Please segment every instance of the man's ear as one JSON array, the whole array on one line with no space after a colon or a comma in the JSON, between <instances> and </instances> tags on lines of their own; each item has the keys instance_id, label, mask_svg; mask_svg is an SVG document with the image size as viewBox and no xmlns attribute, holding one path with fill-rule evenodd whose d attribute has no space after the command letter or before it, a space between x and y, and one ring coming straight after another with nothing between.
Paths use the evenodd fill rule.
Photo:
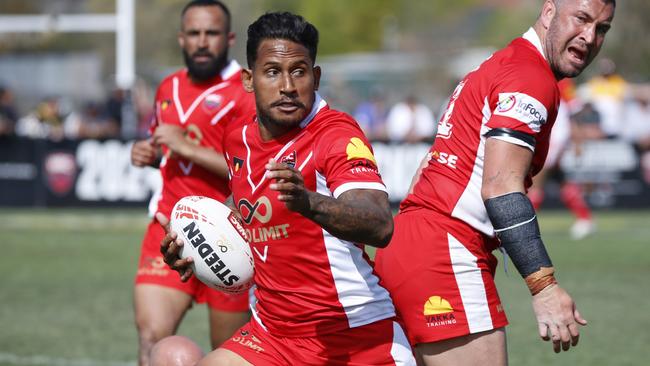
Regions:
<instances>
[{"instance_id":1,"label":"man's ear","mask_svg":"<svg viewBox=\"0 0 650 366\"><path fill-rule=\"evenodd\" d=\"M321 75L321 70L320 66L316 66L313 68L314 78L314 90L318 90L319 88L320 81Z\"/></svg>"},{"instance_id":2,"label":"man's ear","mask_svg":"<svg viewBox=\"0 0 650 366\"><path fill-rule=\"evenodd\" d=\"M253 88L253 74L252 69L249 69L243 68L241 73L241 77L243 85L245 91L250 93L254 91Z\"/></svg>"},{"instance_id":3,"label":"man's ear","mask_svg":"<svg viewBox=\"0 0 650 366\"><path fill-rule=\"evenodd\" d=\"M185 43L183 31L182 30L178 32L177 36L177 40L179 45L181 49L184 49L184 45Z\"/></svg>"},{"instance_id":4,"label":"man's ear","mask_svg":"<svg viewBox=\"0 0 650 366\"><path fill-rule=\"evenodd\" d=\"M227 36L229 48L230 48L234 47L236 38L236 34L233 32L228 32L228 34Z\"/></svg>"},{"instance_id":5,"label":"man's ear","mask_svg":"<svg viewBox=\"0 0 650 366\"><path fill-rule=\"evenodd\" d=\"M554 0L546 0L542 8L540 16L540 20L544 28L548 30L550 27L551 22L555 15L557 10Z\"/></svg>"}]
</instances>

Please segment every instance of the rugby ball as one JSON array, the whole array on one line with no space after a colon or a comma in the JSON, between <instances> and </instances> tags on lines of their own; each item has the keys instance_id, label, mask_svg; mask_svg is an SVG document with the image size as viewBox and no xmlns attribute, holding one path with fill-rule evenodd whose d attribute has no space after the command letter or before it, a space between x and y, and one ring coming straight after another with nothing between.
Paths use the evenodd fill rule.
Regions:
<instances>
[{"instance_id":1,"label":"rugby ball","mask_svg":"<svg viewBox=\"0 0 650 366\"><path fill-rule=\"evenodd\" d=\"M170 221L171 228L184 243L180 254L181 258L193 257L192 268L195 276L201 281L210 287L228 293L240 293L246 291L252 286L254 270L253 259L246 232L231 210L223 204L211 198L200 196L188 196L179 200L175 205L172 211Z\"/></svg>"}]
</instances>

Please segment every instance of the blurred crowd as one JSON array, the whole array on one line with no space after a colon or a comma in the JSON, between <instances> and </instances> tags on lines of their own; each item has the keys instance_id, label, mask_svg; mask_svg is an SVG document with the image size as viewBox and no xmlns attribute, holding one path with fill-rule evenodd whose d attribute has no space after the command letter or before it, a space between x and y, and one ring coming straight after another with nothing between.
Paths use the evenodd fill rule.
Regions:
<instances>
[{"instance_id":1,"label":"blurred crowd","mask_svg":"<svg viewBox=\"0 0 650 366\"><path fill-rule=\"evenodd\" d=\"M572 140L576 142L601 139L619 139L631 143L640 151L650 151L650 84L637 84L626 81L616 70L615 64L609 59L601 59L598 64L598 74L581 84L576 85L571 81L566 82L562 89L563 97L567 99L571 122ZM358 105L353 114L371 140L395 142L407 142L430 141L436 132L437 120L442 116L434 114L433 110L410 94L402 101L389 106L385 94L380 91L373 91L369 98ZM440 111L446 110L445 105Z\"/></svg>"},{"instance_id":2,"label":"blurred crowd","mask_svg":"<svg viewBox=\"0 0 650 366\"><path fill-rule=\"evenodd\" d=\"M54 140L95 138L100 139L125 137L123 129L123 112L126 104L135 114L137 129L129 138L146 136L152 112L152 101L151 88L143 82L139 82L130 93L113 87L104 101L91 101L75 106L63 96L46 97L31 111L21 115L14 105L14 96L11 90L0 85L0 136L16 135L29 138ZM616 66L611 60L604 58L599 61L597 75L583 83L569 86L570 99L569 108L572 124L572 138L580 141L598 139L620 139L633 144L641 152L650 150L650 84L637 84L626 81L616 70ZM391 105L383 91L376 89L351 112L371 140L403 143L430 142L436 134L437 122L440 117L426 102L411 94ZM438 109L444 114L446 105Z\"/></svg>"},{"instance_id":3,"label":"blurred crowd","mask_svg":"<svg viewBox=\"0 0 650 366\"><path fill-rule=\"evenodd\" d=\"M134 138L146 134L152 114L152 103L151 89L145 83L139 82L132 91L127 91L117 88L112 88L105 99L100 101L89 101L77 104L63 96L49 96L42 99L33 109L24 114L20 114L15 105L15 95L9 88L0 85L0 136L15 136L36 139L44 139L54 141L60 141L64 139L103 139L124 137L123 125L124 119L124 110L132 111L135 116L137 126L135 131L127 138Z\"/></svg>"}]
</instances>

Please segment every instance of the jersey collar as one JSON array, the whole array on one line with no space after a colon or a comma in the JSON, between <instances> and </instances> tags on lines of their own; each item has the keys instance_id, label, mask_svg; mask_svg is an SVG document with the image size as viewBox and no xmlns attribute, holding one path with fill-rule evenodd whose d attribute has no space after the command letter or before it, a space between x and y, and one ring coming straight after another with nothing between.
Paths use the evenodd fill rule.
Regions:
<instances>
[{"instance_id":1,"label":"jersey collar","mask_svg":"<svg viewBox=\"0 0 650 366\"><path fill-rule=\"evenodd\" d=\"M522 37L528 41L533 45L534 45L544 59L546 59L545 54L542 47L541 41L535 30L531 27L524 33Z\"/></svg>"},{"instance_id":2,"label":"jersey collar","mask_svg":"<svg viewBox=\"0 0 650 366\"><path fill-rule=\"evenodd\" d=\"M237 73L238 72L242 69L239 63L235 60L230 60L230 61L221 71L220 76L222 80L226 80Z\"/></svg>"},{"instance_id":3,"label":"jersey collar","mask_svg":"<svg viewBox=\"0 0 650 366\"><path fill-rule=\"evenodd\" d=\"M308 115L301 121L300 126L302 128L306 127L314 118L318 112L324 108L326 105L327 107L327 102L318 94L320 93L315 92L315 99L313 104L312 109Z\"/></svg>"}]
</instances>

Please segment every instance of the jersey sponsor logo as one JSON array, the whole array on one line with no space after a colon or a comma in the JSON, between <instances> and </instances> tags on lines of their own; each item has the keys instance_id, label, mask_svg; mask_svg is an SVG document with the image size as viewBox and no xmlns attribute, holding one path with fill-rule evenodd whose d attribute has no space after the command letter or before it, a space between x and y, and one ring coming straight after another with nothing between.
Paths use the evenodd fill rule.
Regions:
<instances>
[{"instance_id":1,"label":"jersey sponsor logo","mask_svg":"<svg viewBox=\"0 0 650 366\"><path fill-rule=\"evenodd\" d=\"M458 160L458 156L444 152L433 151L428 154L428 160L434 160L453 169L457 169L456 165Z\"/></svg>"},{"instance_id":2,"label":"jersey sponsor logo","mask_svg":"<svg viewBox=\"0 0 650 366\"><path fill-rule=\"evenodd\" d=\"M435 327L456 324L456 319L454 315L454 310L450 303L445 299L439 296L431 296L424 304L423 314L428 327Z\"/></svg>"},{"instance_id":3,"label":"jersey sponsor logo","mask_svg":"<svg viewBox=\"0 0 650 366\"><path fill-rule=\"evenodd\" d=\"M167 276L170 272L162 257L163 256L152 257L146 256L143 260L143 262L137 270L137 275L146 276L158 276L162 277Z\"/></svg>"},{"instance_id":4,"label":"jersey sponsor logo","mask_svg":"<svg viewBox=\"0 0 650 366\"><path fill-rule=\"evenodd\" d=\"M369 147L365 145L361 139L357 137L352 137L350 141L346 147L347 160L358 159L366 159L376 164L376 161Z\"/></svg>"},{"instance_id":5,"label":"jersey sponsor logo","mask_svg":"<svg viewBox=\"0 0 650 366\"><path fill-rule=\"evenodd\" d=\"M257 353L261 353L265 351L261 345L262 343L260 339L256 337L248 331L240 331L240 333L235 335L231 338L232 341L250 349Z\"/></svg>"},{"instance_id":6,"label":"jersey sponsor logo","mask_svg":"<svg viewBox=\"0 0 650 366\"><path fill-rule=\"evenodd\" d=\"M535 98L524 93L499 93L498 102L494 112L495 115L500 115L515 119L525 124L535 132L540 132L541 126L547 122L548 112L545 106Z\"/></svg>"},{"instance_id":7,"label":"jersey sponsor logo","mask_svg":"<svg viewBox=\"0 0 650 366\"><path fill-rule=\"evenodd\" d=\"M379 175L379 173L378 169L375 164L367 160L357 160L352 162L351 161L351 166L350 173L355 174L371 173Z\"/></svg>"},{"instance_id":8,"label":"jersey sponsor logo","mask_svg":"<svg viewBox=\"0 0 650 366\"><path fill-rule=\"evenodd\" d=\"M297 154L295 150L292 153L283 157L282 157L280 162L283 163L287 164L289 167L294 168L296 164L297 156Z\"/></svg>"},{"instance_id":9,"label":"jersey sponsor logo","mask_svg":"<svg viewBox=\"0 0 650 366\"><path fill-rule=\"evenodd\" d=\"M453 126L450 122L455 106L457 100L467 80L462 80L457 86L451 96L446 110L443 116L439 122L436 137L447 139L451 138Z\"/></svg>"},{"instance_id":10,"label":"jersey sponsor logo","mask_svg":"<svg viewBox=\"0 0 650 366\"><path fill-rule=\"evenodd\" d=\"M223 101L223 97L221 95L217 94L210 94L205 97L203 104L203 107L206 112L212 112L219 108L221 105Z\"/></svg>"},{"instance_id":11,"label":"jersey sponsor logo","mask_svg":"<svg viewBox=\"0 0 650 366\"><path fill-rule=\"evenodd\" d=\"M233 167L233 173L232 171L233 177L240 177L241 175L241 171L243 167L244 160L240 158L234 156L232 165Z\"/></svg>"},{"instance_id":12,"label":"jersey sponsor logo","mask_svg":"<svg viewBox=\"0 0 650 366\"><path fill-rule=\"evenodd\" d=\"M272 216L272 207L269 199L265 196L261 196L253 205L249 200L243 198L239 200L238 204L238 208L243 217L244 222L247 224L252 224L253 218L257 219L260 223L264 224L269 222Z\"/></svg>"}]
</instances>

